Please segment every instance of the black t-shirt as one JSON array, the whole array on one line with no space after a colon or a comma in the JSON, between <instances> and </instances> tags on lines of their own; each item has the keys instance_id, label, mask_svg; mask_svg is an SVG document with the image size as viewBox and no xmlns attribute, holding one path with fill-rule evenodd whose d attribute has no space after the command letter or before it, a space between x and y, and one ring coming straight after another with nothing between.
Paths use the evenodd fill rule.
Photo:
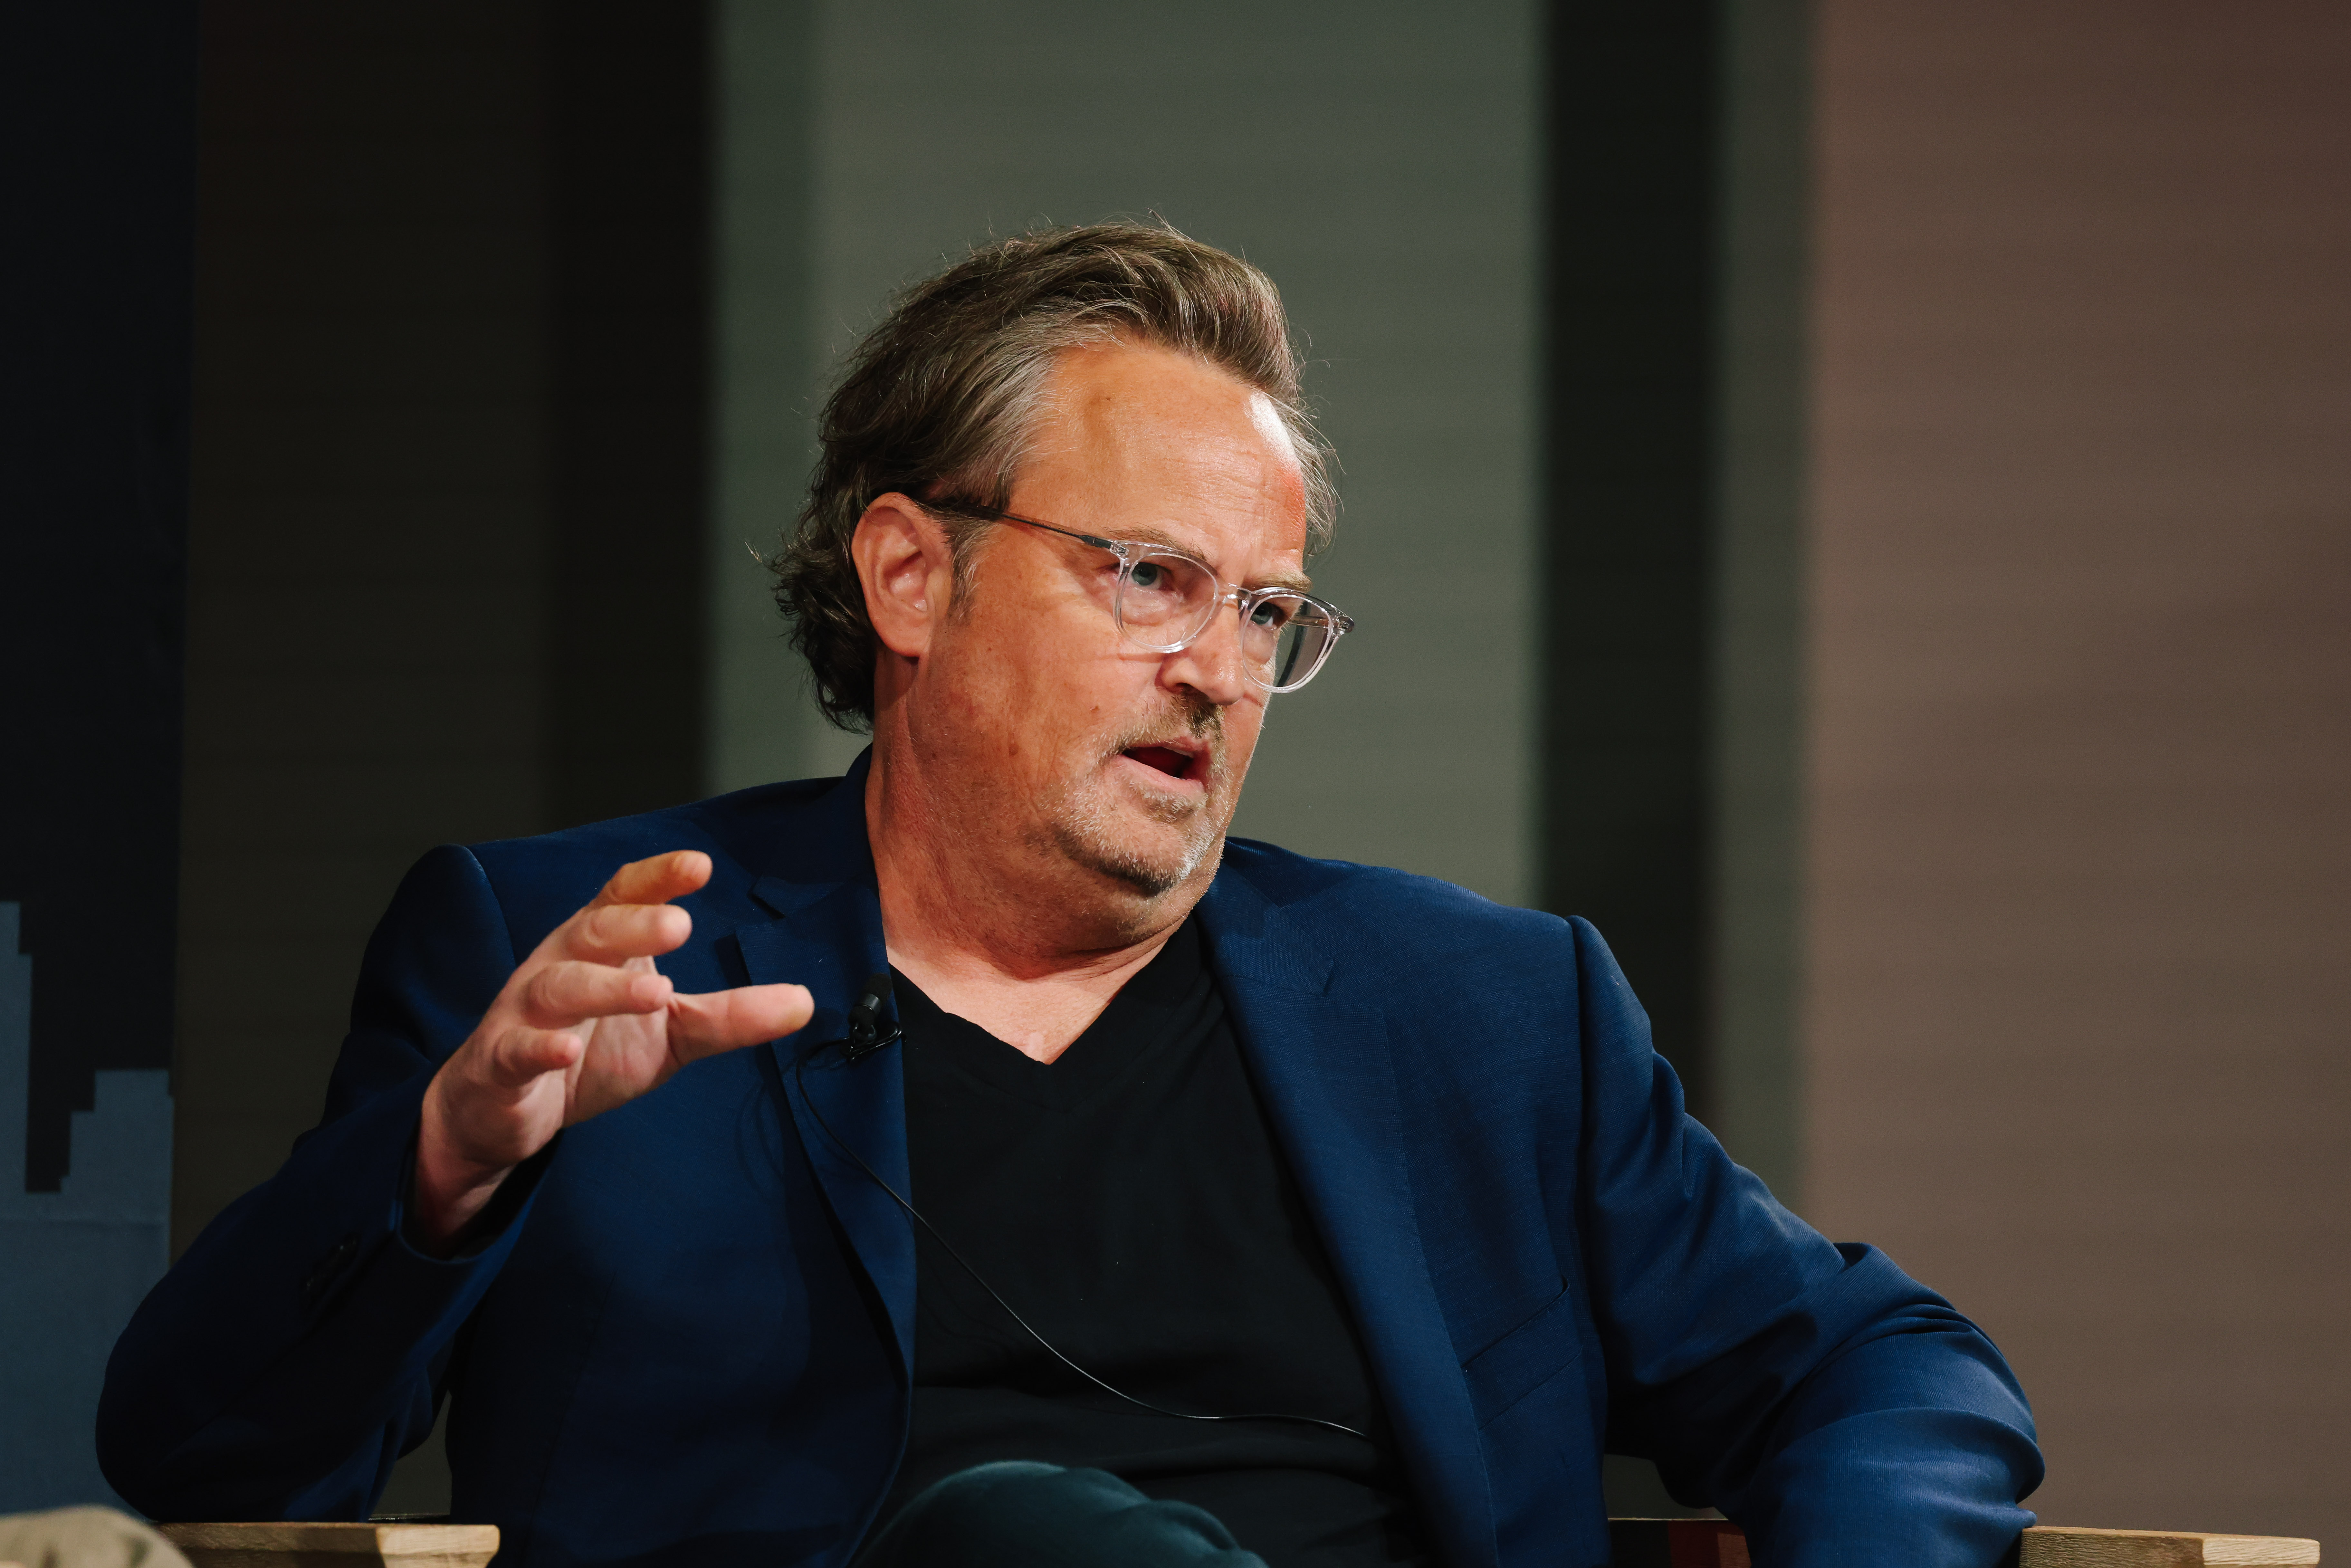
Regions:
<instances>
[{"instance_id":1,"label":"black t-shirt","mask_svg":"<svg viewBox=\"0 0 2351 1568\"><path fill-rule=\"evenodd\" d=\"M1394 1442L1354 1322L1259 1100L1194 926L1188 921L1055 1063L1041 1064L935 1003L897 977L914 1204L1009 1305L1077 1364L1127 1393L1172 1411L1222 1415L1269 1412L1321 1417L1370 1435L1368 1439L1290 1421L1191 1422L1138 1408L1094 1387L1044 1350L919 1224L916 1351L910 1445L883 1519L932 1482L971 1465L1015 1458L1109 1469L1147 1494L1205 1506L1275 1568L1353 1568L1424 1561Z\"/></svg>"}]
</instances>

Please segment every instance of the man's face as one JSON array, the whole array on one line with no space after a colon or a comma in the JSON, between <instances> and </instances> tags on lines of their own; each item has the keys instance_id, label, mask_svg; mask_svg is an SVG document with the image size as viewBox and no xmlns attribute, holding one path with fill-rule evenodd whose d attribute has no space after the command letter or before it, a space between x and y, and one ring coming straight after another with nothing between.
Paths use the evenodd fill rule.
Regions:
<instances>
[{"instance_id":1,"label":"man's face","mask_svg":"<svg viewBox=\"0 0 2351 1568\"><path fill-rule=\"evenodd\" d=\"M951 752L969 788L958 790L971 831L986 833L1040 870L1142 915L1176 890L1206 888L1263 724L1266 695L1242 672L1237 612L1228 604L1190 648L1161 654L1127 641L1112 618L1119 562L1110 552L1043 530L1002 522L980 543L970 589L935 632L908 716L910 737L935 767ZM1222 371L1170 350L1109 344L1064 355L1008 509L1021 516L1105 538L1167 544L1207 563L1228 585L1303 584L1304 489L1291 444L1271 401Z\"/></svg>"}]
</instances>

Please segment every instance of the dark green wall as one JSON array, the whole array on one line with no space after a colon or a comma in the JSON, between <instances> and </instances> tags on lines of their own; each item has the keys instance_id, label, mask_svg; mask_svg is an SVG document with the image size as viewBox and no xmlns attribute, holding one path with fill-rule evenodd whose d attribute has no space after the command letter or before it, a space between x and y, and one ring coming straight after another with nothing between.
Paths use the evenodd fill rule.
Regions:
<instances>
[{"instance_id":1,"label":"dark green wall","mask_svg":"<svg viewBox=\"0 0 2351 1568\"><path fill-rule=\"evenodd\" d=\"M1651 1016L1658 1047L1682 1075L1692 1110L1786 1197L1798 1178L1794 1052L1801 695L1806 10L1803 0L1674 0L1639 6L1563 4L1552 8L1547 162L1543 683L1541 798L1543 903L1596 923Z\"/></svg>"},{"instance_id":2,"label":"dark green wall","mask_svg":"<svg viewBox=\"0 0 2351 1568\"><path fill-rule=\"evenodd\" d=\"M1677 1066L1698 1113L1711 1111L1709 946L1710 627L1716 451L1719 23L1708 0L1656 0L1641 5L1558 5L1552 9L1547 251L1548 347L1545 406L1541 897L1551 910L1589 917L1601 930L1651 1016L1659 1050Z\"/></svg>"}]
</instances>

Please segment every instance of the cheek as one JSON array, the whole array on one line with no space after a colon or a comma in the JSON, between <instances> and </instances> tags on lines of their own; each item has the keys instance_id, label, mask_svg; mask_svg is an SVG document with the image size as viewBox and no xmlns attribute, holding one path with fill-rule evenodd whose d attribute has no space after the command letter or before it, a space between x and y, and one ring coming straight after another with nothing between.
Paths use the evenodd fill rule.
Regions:
<instances>
[{"instance_id":1,"label":"cheek","mask_svg":"<svg viewBox=\"0 0 2351 1568\"><path fill-rule=\"evenodd\" d=\"M1047 772L1057 768L1077 755L1092 758L1105 733L1117 730L1148 700L1154 664L1118 657L1118 651L1067 635L1048 618L1014 626L969 626L951 651L961 677L954 682L958 707L983 744L998 756Z\"/></svg>"},{"instance_id":2,"label":"cheek","mask_svg":"<svg viewBox=\"0 0 2351 1568\"><path fill-rule=\"evenodd\" d=\"M945 622L932 647L933 677L951 707L965 747L996 760L1014 790L1044 791L1099 760L1105 743L1166 706L1157 690L1162 658L1119 639L1103 605L1068 591L1058 578L1034 583L1019 572L1005 569L977 587L967 615Z\"/></svg>"},{"instance_id":3,"label":"cheek","mask_svg":"<svg viewBox=\"0 0 2351 1568\"><path fill-rule=\"evenodd\" d=\"M1251 696L1233 705L1225 713L1228 759L1231 768L1237 772L1246 768L1261 736L1266 712L1263 697Z\"/></svg>"}]
</instances>

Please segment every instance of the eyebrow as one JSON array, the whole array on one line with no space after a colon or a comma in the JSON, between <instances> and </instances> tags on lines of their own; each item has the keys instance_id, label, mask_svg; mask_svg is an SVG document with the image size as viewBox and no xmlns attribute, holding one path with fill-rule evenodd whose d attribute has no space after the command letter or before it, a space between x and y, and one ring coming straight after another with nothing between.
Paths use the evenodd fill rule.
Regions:
<instances>
[{"instance_id":1,"label":"eyebrow","mask_svg":"<svg viewBox=\"0 0 2351 1568\"><path fill-rule=\"evenodd\" d=\"M1121 538L1132 542L1155 545L1199 559L1196 551L1158 528L1145 527L1123 533ZM1311 591L1311 578L1302 571L1277 573L1240 586L1249 588L1277 587L1302 593Z\"/></svg>"}]
</instances>

